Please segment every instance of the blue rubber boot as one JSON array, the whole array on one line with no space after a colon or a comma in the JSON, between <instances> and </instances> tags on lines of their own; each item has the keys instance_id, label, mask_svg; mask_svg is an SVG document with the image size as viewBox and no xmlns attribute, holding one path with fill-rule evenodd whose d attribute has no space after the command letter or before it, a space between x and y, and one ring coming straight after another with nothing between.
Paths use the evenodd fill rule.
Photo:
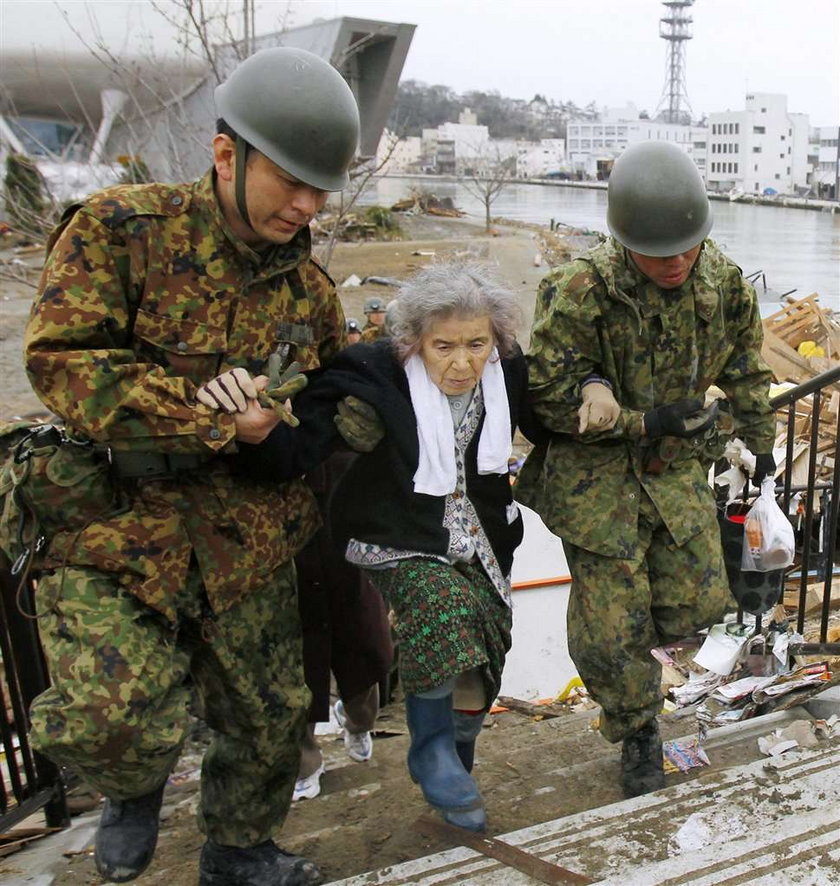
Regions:
<instances>
[{"instance_id":1,"label":"blue rubber boot","mask_svg":"<svg viewBox=\"0 0 840 886\"><path fill-rule=\"evenodd\" d=\"M486 715L483 711L477 714L454 710L455 744L456 751L466 771L471 774L474 762L476 738L480 733Z\"/></svg>"},{"instance_id":2,"label":"blue rubber boot","mask_svg":"<svg viewBox=\"0 0 840 886\"><path fill-rule=\"evenodd\" d=\"M411 740L408 756L408 766L411 777L421 788L426 801L441 812L446 822L473 831L485 831L486 820L481 797L474 780L464 767L455 749L455 725L452 707L452 697L450 693L440 698L429 698L413 695L406 695L406 714Z\"/></svg>"}]
</instances>

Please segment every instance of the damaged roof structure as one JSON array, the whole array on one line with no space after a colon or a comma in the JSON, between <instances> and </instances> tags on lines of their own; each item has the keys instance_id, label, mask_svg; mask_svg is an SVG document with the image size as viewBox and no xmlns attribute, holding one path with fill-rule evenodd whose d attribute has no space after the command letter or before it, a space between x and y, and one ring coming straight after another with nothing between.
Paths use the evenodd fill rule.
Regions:
<instances>
[{"instance_id":1,"label":"damaged roof structure","mask_svg":"<svg viewBox=\"0 0 840 886\"><path fill-rule=\"evenodd\" d=\"M214 89L244 56L267 47L290 46L308 50L330 61L348 81L359 104L361 121L360 156L373 157L397 90L398 83L416 27L411 24L343 17L252 38L247 52L241 42L212 48L212 59L186 61L182 59L124 59L93 51L47 54L18 53L4 65L0 77L0 150L13 150L55 162L108 165L122 155L142 160L153 179L164 181L188 180L202 174L210 160L209 144L215 129Z\"/></svg>"}]
</instances>

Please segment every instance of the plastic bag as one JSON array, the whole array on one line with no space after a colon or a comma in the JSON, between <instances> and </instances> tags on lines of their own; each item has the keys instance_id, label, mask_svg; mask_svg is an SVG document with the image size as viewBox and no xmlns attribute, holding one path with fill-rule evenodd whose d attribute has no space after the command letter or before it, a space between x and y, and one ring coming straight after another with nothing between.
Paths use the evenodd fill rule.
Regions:
<instances>
[{"instance_id":1,"label":"plastic bag","mask_svg":"<svg viewBox=\"0 0 840 886\"><path fill-rule=\"evenodd\" d=\"M763 572L784 568L793 562L795 550L794 532L789 520L777 503L775 497L775 481L771 476L762 481L760 495L747 514L744 523L744 535L741 566L743 570Z\"/></svg>"}]
</instances>

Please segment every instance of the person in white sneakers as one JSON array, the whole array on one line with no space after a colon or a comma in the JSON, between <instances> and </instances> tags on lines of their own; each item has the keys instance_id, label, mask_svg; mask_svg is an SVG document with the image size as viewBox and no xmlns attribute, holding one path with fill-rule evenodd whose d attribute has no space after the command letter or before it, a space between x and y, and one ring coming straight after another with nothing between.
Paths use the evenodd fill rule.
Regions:
<instances>
[{"instance_id":1,"label":"person in white sneakers","mask_svg":"<svg viewBox=\"0 0 840 886\"><path fill-rule=\"evenodd\" d=\"M368 762L373 753L372 731L380 707L379 684L389 672L394 654L387 611L381 596L355 565L349 564L333 546L326 524L296 558L303 639L304 675L312 696L306 732L303 739L298 774L292 800L313 799L319 795L324 771L323 756L315 735L315 724L329 720L331 676L335 678L340 698L335 707L335 718L344 730L344 742L349 757L356 762ZM322 513L326 518L326 504L334 483L354 457L352 453L338 452L305 476L317 499Z\"/></svg>"}]
</instances>

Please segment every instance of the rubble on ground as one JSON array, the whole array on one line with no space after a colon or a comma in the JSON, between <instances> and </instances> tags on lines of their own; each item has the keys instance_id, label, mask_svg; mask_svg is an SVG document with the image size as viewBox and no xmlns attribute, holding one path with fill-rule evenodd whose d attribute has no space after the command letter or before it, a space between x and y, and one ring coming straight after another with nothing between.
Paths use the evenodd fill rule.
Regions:
<instances>
[{"instance_id":1,"label":"rubble on ground","mask_svg":"<svg viewBox=\"0 0 840 886\"><path fill-rule=\"evenodd\" d=\"M432 193L416 189L412 189L407 197L390 206L392 212L402 212L456 218L466 217L466 213L456 208L451 197L440 198Z\"/></svg>"}]
</instances>

